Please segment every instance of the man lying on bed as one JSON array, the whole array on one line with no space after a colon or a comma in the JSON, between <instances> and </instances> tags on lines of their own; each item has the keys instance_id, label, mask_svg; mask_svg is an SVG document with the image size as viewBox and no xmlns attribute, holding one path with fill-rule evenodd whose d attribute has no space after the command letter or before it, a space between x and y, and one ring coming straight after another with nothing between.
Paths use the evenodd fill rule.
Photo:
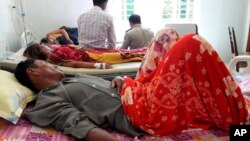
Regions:
<instances>
[{"instance_id":1,"label":"man lying on bed","mask_svg":"<svg viewBox=\"0 0 250 141\"><path fill-rule=\"evenodd\" d=\"M176 32L172 29L167 28L159 31L155 37L134 80L128 77L117 77L110 82L94 76L86 76L69 78L65 78L61 71L41 60L29 60L19 63L15 71L15 75L19 82L36 92L39 92L35 105L25 111L25 115L31 122L41 126L46 126L51 125L57 129L61 130L66 134L70 134L78 138L82 138L93 141L117 140L103 129L112 128L133 136L141 135L139 130L152 135L167 135L181 131L190 128L199 128L206 129L214 127L229 131L230 124L244 124L249 120L245 102L240 90L221 59L208 42L198 35L194 34L190 34L179 38Z\"/></svg>"}]
</instances>

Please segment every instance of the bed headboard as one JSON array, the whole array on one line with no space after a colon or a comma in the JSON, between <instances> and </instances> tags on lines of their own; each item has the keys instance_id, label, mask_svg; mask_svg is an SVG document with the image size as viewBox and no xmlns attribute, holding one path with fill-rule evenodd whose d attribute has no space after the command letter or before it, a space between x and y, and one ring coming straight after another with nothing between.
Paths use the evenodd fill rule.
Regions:
<instances>
[{"instance_id":1,"label":"bed headboard","mask_svg":"<svg viewBox=\"0 0 250 141\"><path fill-rule=\"evenodd\" d=\"M240 55L242 56L237 56L232 59L229 64L229 70L231 73L233 75L241 73L242 74L250 74L250 55ZM236 64L239 62L246 62L247 64L246 68L241 68L238 73L236 70Z\"/></svg>"},{"instance_id":2,"label":"bed headboard","mask_svg":"<svg viewBox=\"0 0 250 141\"><path fill-rule=\"evenodd\" d=\"M198 34L198 28L197 24L191 23L168 23L164 26L167 27L169 27L175 29L178 33L180 36L181 36L188 33L194 33Z\"/></svg>"}]
</instances>

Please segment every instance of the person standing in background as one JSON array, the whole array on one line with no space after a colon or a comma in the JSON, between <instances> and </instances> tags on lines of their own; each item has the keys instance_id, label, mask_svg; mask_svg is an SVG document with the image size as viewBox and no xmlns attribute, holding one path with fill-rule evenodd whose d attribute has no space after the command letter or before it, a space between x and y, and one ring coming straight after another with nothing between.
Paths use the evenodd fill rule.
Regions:
<instances>
[{"instance_id":1,"label":"person standing in background","mask_svg":"<svg viewBox=\"0 0 250 141\"><path fill-rule=\"evenodd\" d=\"M87 12L80 15L77 21L78 29L79 34L78 39L80 45L86 48L105 48L112 49L116 47L116 38L114 29L113 20L112 16L105 12L106 7L108 2L108 0L93 0L94 7L90 10Z\"/></svg>"},{"instance_id":2,"label":"person standing in background","mask_svg":"<svg viewBox=\"0 0 250 141\"><path fill-rule=\"evenodd\" d=\"M150 45L151 41L154 36L154 34L151 30L147 28L143 28L141 24L141 18L140 16L136 14L132 14L129 18L130 27L131 27L130 29L126 31L126 33L124 37L124 41L121 47L121 49L129 49L127 48L134 49L144 47L148 47Z\"/></svg>"}]
</instances>

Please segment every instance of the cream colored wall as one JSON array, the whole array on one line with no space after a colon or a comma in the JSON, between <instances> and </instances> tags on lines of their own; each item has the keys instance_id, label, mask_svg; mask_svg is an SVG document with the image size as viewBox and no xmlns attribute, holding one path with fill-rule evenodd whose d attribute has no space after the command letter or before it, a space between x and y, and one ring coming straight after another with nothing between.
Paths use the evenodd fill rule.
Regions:
<instances>
[{"instance_id":1,"label":"cream colored wall","mask_svg":"<svg viewBox=\"0 0 250 141\"><path fill-rule=\"evenodd\" d=\"M247 14L249 2L249 0L201 0L201 7L200 19L198 24L199 28L199 33L207 39L214 47L218 52L221 57L225 62L229 62L231 58L230 43L228 32L228 26L233 26L235 29L239 50L243 50L243 47L245 43L245 36L246 27L249 18L247 18Z\"/></svg>"},{"instance_id":2,"label":"cream colored wall","mask_svg":"<svg viewBox=\"0 0 250 141\"><path fill-rule=\"evenodd\" d=\"M246 18L246 22L247 22L245 29L246 27L244 42L245 40L242 50L243 51L247 50L245 49L247 48L243 48L247 46L248 36L250 36L250 33L247 32L249 32L250 24L250 1L248 1L248 10Z\"/></svg>"},{"instance_id":3,"label":"cream colored wall","mask_svg":"<svg viewBox=\"0 0 250 141\"><path fill-rule=\"evenodd\" d=\"M5 50L5 46L7 49L7 51L16 51L20 46L19 47L20 42L19 37L20 29L20 25L17 24L18 22L16 18L15 19L16 13L16 9L11 7L10 5L12 5L11 0L0 0L0 38L0 43L1 51Z\"/></svg>"},{"instance_id":4,"label":"cream colored wall","mask_svg":"<svg viewBox=\"0 0 250 141\"><path fill-rule=\"evenodd\" d=\"M57 29L63 25L72 27L76 27L77 25L77 19L80 14L88 10L88 9L92 8L92 0L25 0L26 9L27 17L28 26L39 38L43 37L47 33L50 31Z\"/></svg>"}]
</instances>

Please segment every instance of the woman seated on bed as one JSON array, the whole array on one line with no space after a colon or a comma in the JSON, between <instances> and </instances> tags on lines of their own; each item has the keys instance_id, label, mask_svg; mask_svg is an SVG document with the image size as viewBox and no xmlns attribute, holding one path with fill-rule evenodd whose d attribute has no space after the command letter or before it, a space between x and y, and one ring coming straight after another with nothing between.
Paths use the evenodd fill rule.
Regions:
<instances>
[{"instance_id":1,"label":"woman seated on bed","mask_svg":"<svg viewBox=\"0 0 250 141\"><path fill-rule=\"evenodd\" d=\"M70 67L77 68L91 68L108 69L113 67L110 64L124 63L127 62L142 61L144 55L145 55L147 48L145 48L134 50L129 51L125 50L87 50L85 49L68 46L58 45L51 45L49 46L41 44L36 43L32 45L28 47L27 47L23 54L25 56L29 58L39 59L44 60L46 60L54 64Z\"/></svg>"},{"instance_id":2,"label":"woman seated on bed","mask_svg":"<svg viewBox=\"0 0 250 141\"><path fill-rule=\"evenodd\" d=\"M145 131L150 134L157 135L166 135L190 128L201 128L205 129L212 128L218 128L228 130L231 124L240 124L249 123L249 117L246 104L239 87L233 79L226 66L212 46L205 39L198 35L194 34L189 34L180 38L174 29L165 28L159 31L154 38L153 42L147 52L134 80L125 76L121 93L120 94L124 110L133 125Z\"/></svg>"}]
</instances>

